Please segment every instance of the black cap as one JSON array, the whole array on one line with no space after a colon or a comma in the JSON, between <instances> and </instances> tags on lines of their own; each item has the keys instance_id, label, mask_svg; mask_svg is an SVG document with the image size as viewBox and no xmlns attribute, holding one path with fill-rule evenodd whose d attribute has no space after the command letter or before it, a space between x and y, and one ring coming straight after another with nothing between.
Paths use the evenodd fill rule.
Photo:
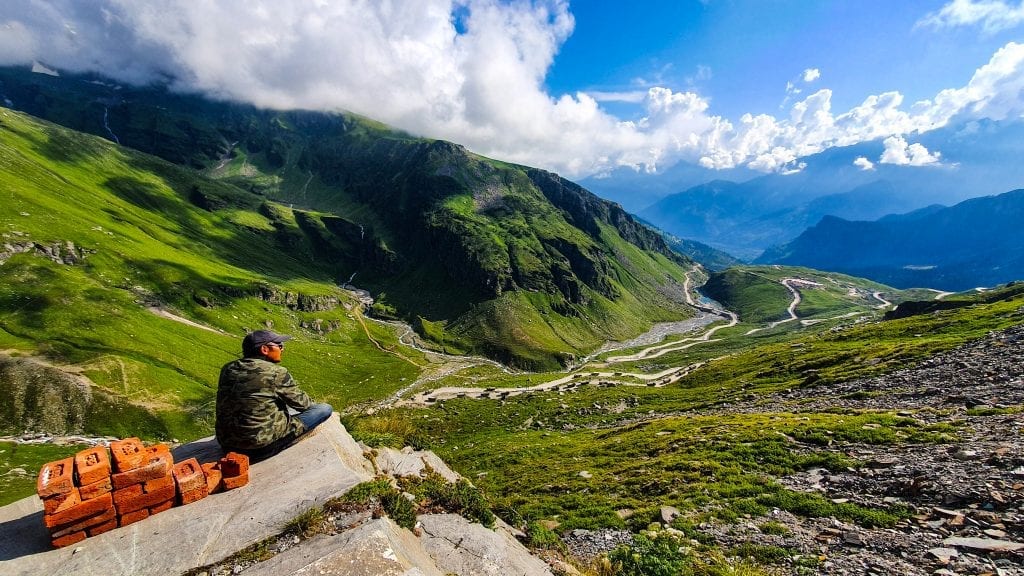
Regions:
<instances>
[{"instance_id":1,"label":"black cap","mask_svg":"<svg viewBox=\"0 0 1024 576\"><path fill-rule=\"evenodd\" d=\"M291 339L291 336L279 334L269 330L258 330L247 334L243 340L242 346L244 355L249 355L256 352L261 345L272 343L282 343Z\"/></svg>"}]
</instances>

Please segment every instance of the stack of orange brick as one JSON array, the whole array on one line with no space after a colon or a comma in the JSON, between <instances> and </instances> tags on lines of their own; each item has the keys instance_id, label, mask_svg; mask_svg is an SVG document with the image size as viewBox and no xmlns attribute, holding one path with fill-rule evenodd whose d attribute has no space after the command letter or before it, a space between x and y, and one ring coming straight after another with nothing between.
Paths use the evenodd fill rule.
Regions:
<instances>
[{"instance_id":1,"label":"stack of orange brick","mask_svg":"<svg viewBox=\"0 0 1024 576\"><path fill-rule=\"evenodd\" d=\"M146 448L137 437L111 443L109 456L106 447L100 446L83 450L73 457L48 463L41 468L37 482L37 492L44 504L44 523L50 530L53 545L59 547L69 545L120 526L125 526L171 508L177 503L189 504L216 492L244 486L248 481L248 457L231 452L217 462L201 465L194 457L175 465L169 449L164 443Z\"/></svg>"},{"instance_id":2,"label":"stack of orange brick","mask_svg":"<svg viewBox=\"0 0 1024 576\"><path fill-rule=\"evenodd\" d=\"M50 530L52 542L55 546L66 546L80 541L91 535L99 534L118 527L111 493L110 462L105 447L94 447L80 452L73 457L48 463L41 468L37 481L37 492L44 504L44 524Z\"/></svg>"},{"instance_id":3,"label":"stack of orange brick","mask_svg":"<svg viewBox=\"0 0 1024 576\"><path fill-rule=\"evenodd\" d=\"M159 444L146 448L138 438L129 438L111 443L110 447L115 470L112 480L114 490L113 499L117 514L119 526L125 526L172 507L175 503L176 487L172 471L173 458L168 447L164 444Z\"/></svg>"}]
</instances>

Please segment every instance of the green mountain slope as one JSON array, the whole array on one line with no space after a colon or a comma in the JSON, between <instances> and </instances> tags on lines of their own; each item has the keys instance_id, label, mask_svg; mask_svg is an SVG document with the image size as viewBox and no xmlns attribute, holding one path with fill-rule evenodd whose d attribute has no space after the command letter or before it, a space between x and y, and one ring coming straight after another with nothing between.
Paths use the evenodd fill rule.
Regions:
<instances>
[{"instance_id":1,"label":"green mountain slope","mask_svg":"<svg viewBox=\"0 0 1024 576\"><path fill-rule=\"evenodd\" d=\"M479 157L454 144L411 137L360 117L299 112L274 112L172 94L160 89L120 89L79 78L52 78L6 69L0 73L5 97L15 106L74 128L103 135L176 163L203 168L208 176L252 193L245 200L201 188L187 194L192 203L217 213L246 219L254 202L263 218L253 225L273 227L277 247L314 260L338 282L350 281L376 295L378 312L391 312L410 321L422 335L448 351L482 353L525 367L556 367L607 341L637 334L656 321L680 319L690 314L680 292L688 260L672 251L658 235L642 226L620 208L553 174Z\"/></svg>"},{"instance_id":2,"label":"green mountain slope","mask_svg":"<svg viewBox=\"0 0 1024 576\"><path fill-rule=\"evenodd\" d=\"M203 179L190 170L0 108L0 182L5 206L0 215L0 269L4 277L0 294L0 435L30 430L187 439L209 434L218 366L239 355L240 337L248 330L266 326L297 335L297 345L289 349L289 367L311 393L340 407L365 401L396 389L419 372L415 358L403 358L382 348L395 345L390 331L362 323L352 297L335 286L330 265L312 257L313 237L274 218L296 213L228 185ZM198 194L222 202L225 208L212 213L188 202ZM171 312L193 319L200 327L167 318ZM280 248L283 234L296 243L293 251ZM95 386L86 386L79 378L88 378Z\"/></svg>"},{"instance_id":3,"label":"green mountain slope","mask_svg":"<svg viewBox=\"0 0 1024 576\"><path fill-rule=\"evenodd\" d=\"M722 304L725 308L736 312L743 322L758 323L782 320L789 316L787 310L793 300L793 294L782 281L790 279L802 298L793 311L802 319L812 319L822 316L835 316L849 312L869 310L884 304L880 297L891 303L898 303L914 295L871 281L835 273L823 272L807 268L775 266L741 266L712 274L701 289L704 294Z\"/></svg>"}]
</instances>

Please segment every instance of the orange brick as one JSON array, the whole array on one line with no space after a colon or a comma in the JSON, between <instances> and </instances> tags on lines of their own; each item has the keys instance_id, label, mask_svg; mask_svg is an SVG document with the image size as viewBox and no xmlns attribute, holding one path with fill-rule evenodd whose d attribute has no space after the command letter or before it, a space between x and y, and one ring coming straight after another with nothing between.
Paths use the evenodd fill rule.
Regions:
<instances>
[{"instance_id":1,"label":"orange brick","mask_svg":"<svg viewBox=\"0 0 1024 576\"><path fill-rule=\"evenodd\" d=\"M218 462L202 463L202 468L206 477L207 487L208 494L214 494L223 490L222 479L222 472L220 471Z\"/></svg>"},{"instance_id":2,"label":"orange brick","mask_svg":"<svg viewBox=\"0 0 1024 576\"><path fill-rule=\"evenodd\" d=\"M115 503L119 516L145 508L156 506L168 500L173 500L176 493L173 482L164 487L149 493L143 492L142 485L136 485L120 490L114 491L115 499Z\"/></svg>"},{"instance_id":3,"label":"orange brick","mask_svg":"<svg viewBox=\"0 0 1024 576\"><path fill-rule=\"evenodd\" d=\"M153 506L149 508L150 516L170 509L174 506L174 499L170 499L163 503Z\"/></svg>"},{"instance_id":4,"label":"orange brick","mask_svg":"<svg viewBox=\"0 0 1024 576\"><path fill-rule=\"evenodd\" d=\"M181 494L192 492L201 487L206 491L206 478L202 468L195 458L190 458L174 465L173 472L175 481L178 487L178 492Z\"/></svg>"},{"instance_id":5,"label":"orange brick","mask_svg":"<svg viewBox=\"0 0 1024 576\"><path fill-rule=\"evenodd\" d=\"M104 479L92 484L82 486L78 489L82 500L89 500L97 497L103 494L111 492L112 488L112 481L109 476Z\"/></svg>"},{"instance_id":6,"label":"orange brick","mask_svg":"<svg viewBox=\"0 0 1024 576\"><path fill-rule=\"evenodd\" d=\"M72 490L62 494L57 494L43 499L44 513L52 515L66 510L82 502L79 489L72 488Z\"/></svg>"},{"instance_id":7,"label":"orange brick","mask_svg":"<svg viewBox=\"0 0 1024 576\"><path fill-rule=\"evenodd\" d=\"M246 473L238 476L228 477L224 477L222 481L224 490L230 490L241 487L247 484L249 480L248 473L247 471Z\"/></svg>"},{"instance_id":8,"label":"orange brick","mask_svg":"<svg viewBox=\"0 0 1024 576\"><path fill-rule=\"evenodd\" d=\"M123 527L135 523L148 517L151 513L146 509L141 509L124 514L119 517L119 525Z\"/></svg>"},{"instance_id":9,"label":"orange brick","mask_svg":"<svg viewBox=\"0 0 1024 576\"><path fill-rule=\"evenodd\" d=\"M145 462L137 468L124 472L113 474L112 480L115 490L146 481L160 479L171 473L172 459L169 452L151 451L146 453Z\"/></svg>"},{"instance_id":10,"label":"orange brick","mask_svg":"<svg viewBox=\"0 0 1024 576\"><path fill-rule=\"evenodd\" d=\"M165 489L169 486L173 487L175 484L175 480L173 475L169 473L165 476L161 478L147 481L143 484L143 490L147 493Z\"/></svg>"},{"instance_id":11,"label":"orange brick","mask_svg":"<svg viewBox=\"0 0 1024 576\"><path fill-rule=\"evenodd\" d=\"M119 489L113 491L113 503L119 510L130 501L144 495L143 484L137 484Z\"/></svg>"},{"instance_id":12,"label":"orange brick","mask_svg":"<svg viewBox=\"0 0 1024 576\"><path fill-rule=\"evenodd\" d=\"M181 504L184 505L192 503L207 497L208 491L205 482L203 484L193 490L187 492L183 492L179 494Z\"/></svg>"},{"instance_id":13,"label":"orange brick","mask_svg":"<svg viewBox=\"0 0 1024 576\"><path fill-rule=\"evenodd\" d=\"M74 460L72 456L65 459L51 462L43 465L39 472L37 479L37 493L39 497L44 499L48 497L69 492L74 488L73 475L73 470Z\"/></svg>"},{"instance_id":14,"label":"orange brick","mask_svg":"<svg viewBox=\"0 0 1024 576\"><path fill-rule=\"evenodd\" d=\"M146 454L145 449L140 439L136 437L132 437L110 443L110 448L115 472L125 472L136 468L142 465Z\"/></svg>"},{"instance_id":15,"label":"orange brick","mask_svg":"<svg viewBox=\"0 0 1024 576\"><path fill-rule=\"evenodd\" d=\"M113 503L112 498L109 493L90 500L84 501L72 507L67 510L50 515L44 515L44 523L47 528L62 527L87 518L94 516L103 512L112 507Z\"/></svg>"},{"instance_id":16,"label":"orange brick","mask_svg":"<svg viewBox=\"0 0 1024 576\"><path fill-rule=\"evenodd\" d=\"M55 547L65 547L82 541L86 538L86 534L83 530L66 536L52 539L52 545Z\"/></svg>"},{"instance_id":17,"label":"orange brick","mask_svg":"<svg viewBox=\"0 0 1024 576\"><path fill-rule=\"evenodd\" d=\"M92 527L87 530L88 536L92 537L109 531L114 529L118 527L118 521L116 517L115 517L102 524Z\"/></svg>"},{"instance_id":18,"label":"orange brick","mask_svg":"<svg viewBox=\"0 0 1024 576\"><path fill-rule=\"evenodd\" d=\"M74 460L78 486L93 484L111 476L111 466L107 448L104 446L98 446L81 451L75 455Z\"/></svg>"},{"instance_id":19,"label":"orange brick","mask_svg":"<svg viewBox=\"0 0 1024 576\"><path fill-rule=\"evenodd\" d=\"M100 525L116 518L114 509L110 508L101 513L82 520L70 525L55 528L51 532L51 537L59 537Z\"/></svg>"},{"instance_id":20,"label":"orange brick","mask_svg":"<svg viewBox=\"0 0 1024 576\"><path fill-rule=\"evenodd\" d=\"M232 452L228 452L225 456L219 460L220 468L224 478L239 476L247 474L249 466L249 461L247 456L239 453Z\"/></svg>"}]
</instances>

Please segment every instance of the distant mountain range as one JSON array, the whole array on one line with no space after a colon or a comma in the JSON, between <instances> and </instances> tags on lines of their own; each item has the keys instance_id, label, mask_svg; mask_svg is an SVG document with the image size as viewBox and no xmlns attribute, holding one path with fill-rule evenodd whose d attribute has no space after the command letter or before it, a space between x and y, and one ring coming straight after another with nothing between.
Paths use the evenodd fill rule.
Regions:
<instances>
[{"instance_id":1,"label":"distant mountain range","mask_svg":"<svg viewBox=\"0 0 1024 576\"><path fill-rule=\"evenodd\" d=\"M935 204L952 204L969 198L1001 193L1024 185L1024 122L1019 120L960 122L925 134L905 136L908 142L923 144L931 152L941 154L935 165L914 166L879 163L886 148L882 140L829 149L801 160L807 165L798 173L759 175L740 169L717 172L682 163L657 174L645 174L623 169L602 178L584 179L582 183L597 194L615 200L675 236L695 240L748 260L755 258L766 248L790 241L827 215L853 220L872 220L890 214L907 212Z\"/></svg>"},{"instance_id":2,"label":"distant mountain range","mask_svg":"<svg viewBox=\"0 0 1024 576\"><path fill-rule=\"evenodd\" d=\"M766 251L756 263L795 265L840 272L867 278L899 288L927 287L956 291L1024 279L1024 234L1020 231L1024 218L1024 188L1003 194L967 200L948 208L933 206L903 215L891 216L872 222L854 221L828 216L788 244Z\"/></svg>"}]
</instances>

